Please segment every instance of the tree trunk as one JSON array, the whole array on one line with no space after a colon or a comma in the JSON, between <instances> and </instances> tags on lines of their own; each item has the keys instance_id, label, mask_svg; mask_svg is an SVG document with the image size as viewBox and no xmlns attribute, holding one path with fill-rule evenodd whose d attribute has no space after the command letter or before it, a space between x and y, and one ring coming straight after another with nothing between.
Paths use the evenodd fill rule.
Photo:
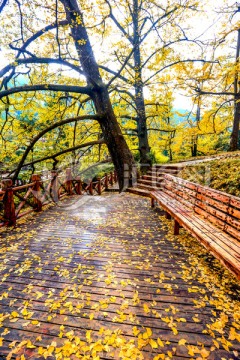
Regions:
<instances>
[{"instance_id":1,"label":"tree trunk","mask_svg":"<svg viewBox=\"0 0 240 360\"><path fill-rule=\"evenodd\" d=\"M230 142L229 150L232 151L238 150L239 133L240 115L240 104L239 85L238 66L239 62L240 46L240 29L238 29L237 49L236 52L236 69L234 83L234 91L235 95L234 104L234 113L233 126L231 135Z\"/></svg>"},{"instance_id":2,"label":"tree trunk","mask_svg":"<svg viewBox=\"0 0 240 360\"><path fill-rule=\"evenodd\" d=\"M75 43L81 65L87 80L88 85L92 86L92 94L91 96L94 103L97 114L101 116L100 124L103 134L104 139L107 145L118 175L119 185L120 191L129 186L131 178L133 162L133 158L131 153L123 136L112 107L109 95L107 89L104 85L97 65L83 20L83 16L79 8L76 0L60 0L64 6L68 22L71 27L71 33Z\"/></svg>"},{"instance_id":3,"label":"tree trunk","mask_svg":"<svg viewBox=\"0 0 240 360\"><path fill-rule=\"evenodd\" d=\"M234 151L238 150L239 136L240 128L239 130L240 118L240 99L238 95L235 100L234 107L234 118L233 125L230 142L229 151Z\"/></svg>"},{"instance_id":4,"label":"tree trunk","mask_svg":"<svg viewBox=\"0 0 240 360\"><path fill-rule=\"evenodd\" d=\"M150 149L148 139L147 127L146 114L143 91L142 70L140 47L139 21L139 7L138 0L134 0L133 9L133 33L134 31L133 40L133 45L134 49L133 53L135 74L134 88L135 90L135 103L137 114L137 126L139 145L140 158L141 168L144 172L151 164L150 153Z\"/></svg>"},{"instance_id":5,"label":"tree trunk","mask_svg":"<svg viewBox=\"0 0 240 360\"><path fill-rule=\"evenodd\" d=\"M142 87L140 83L136 84L135 85L135 102L137 113L137 129L139 145L140 158L141 168L143 169L149 167L151 164L150 153L150 149L148 139L147 127L146 118L146 114L143 93L143 85ZM138 75L140 75L140 72L138 72Z\"/></svg>"}]
</instances>

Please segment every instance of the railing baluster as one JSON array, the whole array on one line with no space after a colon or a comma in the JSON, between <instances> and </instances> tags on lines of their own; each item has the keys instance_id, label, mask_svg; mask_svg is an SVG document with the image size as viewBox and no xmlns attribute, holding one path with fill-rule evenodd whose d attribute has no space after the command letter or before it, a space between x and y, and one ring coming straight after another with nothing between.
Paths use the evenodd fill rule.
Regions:
<instances>
[{"instance_id":1,"label":"railing baluster","mask_svg":"<svg viewBox=\"0 0 240 360\"><path fill-rule=\"evenodd\" d=\"M117 173L115 169L114 171L114 183L118 182L117 181Z\"/></svg>"},{"instance_id":2,"label":"railing baluster","mask_svg":"<svg viewBox=\"0 0 240 360\"><path fill-rule=\"evenodd\" d=\"M93 195L93 185L92 180L89 185L89 191L90 195Z\"/></svg>"},{"instance_id":3,"label":"railing baluster","mask_svg":"<svg viewBox=\"0 0 240 360\"><path fill-rule=\"evenodd\" d=\"M7 223L8 226L15 226L16 224L16 217L14 199L12 183L12 180L10 179L5 179L3 180L2 181L2 190L5 191L4 198L3 196L4 215L4 219Z\"/></svg>"},{"instance_id":4,"label":"railing baluster","mask_svg":"<svg viewBox=\"0 0 240 360\"><path fill-rule=\"evenodd\" d=\"M72 195L73 194L72 191L72 177L71 168L67 168L66 171L66 190L68 195Z\"/></svg>"},{"instance_id":5,"label":"railing baluster","mask_svg":"<svg viewBox=\"0 0 240 360\"><path fill-rule=\"evenodd\" d=\"M109 182L112 186L113 184L113 172L110 172L110 178Z\"/></svg>"},{"instance_id":6,"label":"railing baluster","mask_svg":"<svg viewBox=\"0 0 240 360\"><path fill-rule=\"evenodd\" d=\"M109 174L105 173L105 189L108 189L109 184L108 181L108 175Z\"/></svg>"},{"instance_id":7,"label":"railing baluster","mask_svg":"<svg viewBox=\"0 0 240 360\"><path fill-rule=\"evenodd\" d=\"M76 191L77 195L82 195L82 182L80 178L81 177L76 177Z\"/></svg>"},{"instance_id":8,"label":"railing baluster","mask_svg":"<svg viewBox=\"0 0 240 360\"><path fill-rule=\"evenodd\" d=\"M30 181L35 182L35 183L33 187L34 203L35 203L36 209L34 209L38 212L42 210L42 203L40 199L41 199L41 195L40 191L41 185L41 175L37 174L33 174Z\"/></svg>"},{"instance_id":9,"label":"railing baluster","mask_svg":"<svg viewBox=\"0 0 240 360\"><path fill-rule=\"evenodd\" d=\"M101 184L101 178L96 179L98 180L97 189L99 195L101 195L102 191Z\"/></svg>"},{"instance_id":10,"label":"railing baluster","mask_svg":"<svg viewBox=\"0 0 240 360\"><path fill-rule=\"evenodd\" d=\"M59 198L58 193L58 186L57 171L54 170L51 172L52 176L51 184L52 194L52 198L54 202L58 202Z\"/></svg>"}]
</instances>

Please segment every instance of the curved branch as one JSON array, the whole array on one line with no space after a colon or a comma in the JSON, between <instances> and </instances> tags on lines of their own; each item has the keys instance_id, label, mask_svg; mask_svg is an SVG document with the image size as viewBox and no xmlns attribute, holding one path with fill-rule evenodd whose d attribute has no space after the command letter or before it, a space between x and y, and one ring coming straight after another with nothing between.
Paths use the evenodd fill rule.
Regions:
<instances>
[{"instance_id":1,"label":"curved branch","mask_svg":"<svg viewBox=\"0 0 240 360\"><path fill-rule=\"evenodd\" d=\"M85 116L80 116L73 118L69 118L55 123L41 131L40 133L33 138L30 144L29 144L22 157L15 172L14 171L13 181L15 181L27 157L30 151L38 140L44 135L48 132L60 126L67 124L71 122L83 120L95 120L100 121L101 117L97 115L83 115Z\"/></svg>"},{"instance_id":2,"label":"curved branch","mask_svg":"<svg viewBox=\"0 0 240 360\"><path fill-rule=\"evenodd\" d=\"M146 80L144 82L145 85L148 81L167 68L171 67L180 63L190 62L194 62L211 63L218 63L218 61L209 60L199 59L188 59L184 60L179 60L165 66L157 71Z\"/></svg>"},{"instance_id":3,"label":"curved branch","mask_svg":"<svg viewBox=\"0 0 240 360\"><path fill-rule=\"evenodd\" d=\"M127 83L131 83L127 78L119 74L115 71L110 69L107 67L102 65L98 65L98 67L116 76L122 80Z\"/></svg>"},{"instance_id":4,"label":"curved branch","mask_svg":"<svg viewBox=\"0 0 240 360\"><path fill-rule=\"evenodd\" d=\"M19 59L15 60L15 62L4 67L0 72L0 77L4 76L7 72L16 67L23 64L33 64L31 63L37 64L41 64L45 63L47 64L56 63L58 64L67 66L78 72L82 75L83 75L83 73L81 69L77 66L72 64L67 61L60 59L45 58L41 58L33 57L34 58Z\"/></svg>"},{"instance_id":5,"label":"curved branch","mask_svg":"<svg viewBox=\"0 0 240 360\"><path fill-rule=\"evenodd\" d=\"M134 95L130 93L131 92L123 89L118 89L120 88L116 87L112 90L116 90L117 92L127 94L135 103L135 96Z\"/></svg>"},{"instance_id":6,"label":"curved branch","mask_svg":"<svg viewBox=\"0 0 240 360\"><path fill-rule=\"evenodd\" d=\"M51 159L55 159L55 158L64 154L68 152L71 152L88 146L92 146L96 144L103 144L105 143L104 139L100 139L98 140L97 140L82 144L66 149L59 152L55 154L47 156L43 158L36 160L33 161L25 164L24 166L28 166L33 165L37 163Z\"/></svg>"},{"instance_id":7,"label":"curved branch","mask_svg":"<svg viewBox=\"0 0 240 360\"><path fill-rule=\"evenodd\" d=\"M176 129L169 130L154 128L149 128L146 130L151 131L155 131L164 132L171 133L176 131Z\"/></svg>"},{"instance_id":8,"label":"curved branch","mask_svg":"<svg viewBox=\"0 0 240 360\"><path fill-rule=\"evenodd\" d=\"M223 95L234 96L238 96L236 95L240 96L240 94L239 93L231 92L225 92L227 91L219 92L203 91L198 88L194 90L200 95Z\"/></svg>"},{"instance_id":9,"label":"curved branch","mask_svg":"<svg viewBox=\"0 0 240 360\"><path fill-rule=\"evenodd\" d=\"M33 35L25 42L21 48L18 48L19 53L18 54L17 56L18 58L22 51L23 53L27 47L35 40L39 37L41 36L48 31L53 29L57 27L55 26L63 26L68 25L68 21L66 20L62 20L64 21L59 21L57 24L56 22L45 27L37 32Z\"/></svg>"},{"instance_id":10,"label":"curved branch","mask_svg":"<svg viewBox=\"0 0 240 360\"><path fill-rule=\"evenodd\" d=\"M138 118L130 115L124 114L126 115L120 115L119 118L132 120L137 122L138 120Z\"/></svg>"},{"instance_id":11,"label":"curved branch","mask_svg":"<svg viewBox=\"0 0 240 360\"><path fill-rule=\"evenodd\" d=\"M39 85L28 85L11 88L7 90L1 91L0 92L0 99L1 99L6 96L15 93L23 92L38 91L57 91L70 92L77 93L86 94L90 95L92 93L92 89L89 87L74 86L68 85L47 84L41 84Z\"/></svg>"}]
</instances>

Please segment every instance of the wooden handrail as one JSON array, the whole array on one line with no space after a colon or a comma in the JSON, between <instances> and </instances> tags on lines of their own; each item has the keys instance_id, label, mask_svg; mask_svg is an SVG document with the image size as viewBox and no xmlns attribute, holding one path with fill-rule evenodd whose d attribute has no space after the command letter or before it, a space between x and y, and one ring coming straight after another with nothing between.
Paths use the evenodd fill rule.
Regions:
<instances>
[{"instance_id":1,"label":"wooden handrail","mask_svg":"<svg viewBox=\"0 0 240 360\"><path fill-rule=\"evenodd\" d=\"M31 182L33 183L30 183L14 187L13 186L13 191L16 192L20 190L27 189L25 188L33 187L35 184L35 182Z\"/></svg>"}]
</instances>

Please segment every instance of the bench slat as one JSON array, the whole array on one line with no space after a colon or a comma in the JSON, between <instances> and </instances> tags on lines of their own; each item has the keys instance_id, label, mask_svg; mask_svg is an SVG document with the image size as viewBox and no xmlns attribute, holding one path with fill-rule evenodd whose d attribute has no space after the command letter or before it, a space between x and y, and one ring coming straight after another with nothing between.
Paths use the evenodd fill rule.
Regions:
<instances>
[{"instance_id":1,"label":"bench slat","mask_svg":"<svg viewBox=\"0 0 240 360\"><path fill-rule=\"evenodd\" d=\"M193 208L193 204L195 205L194 209L196 213L202 216L224 231L231 235L237 239L240 239L240 200L236 197L211 188L189 182L186 180L167 174L164 177L164 185L163 190L186 206ZM192 190L185 187L190 185L196 190ZM224 230L225 226L227 230Z\"/></svg>"}]
</instances>

